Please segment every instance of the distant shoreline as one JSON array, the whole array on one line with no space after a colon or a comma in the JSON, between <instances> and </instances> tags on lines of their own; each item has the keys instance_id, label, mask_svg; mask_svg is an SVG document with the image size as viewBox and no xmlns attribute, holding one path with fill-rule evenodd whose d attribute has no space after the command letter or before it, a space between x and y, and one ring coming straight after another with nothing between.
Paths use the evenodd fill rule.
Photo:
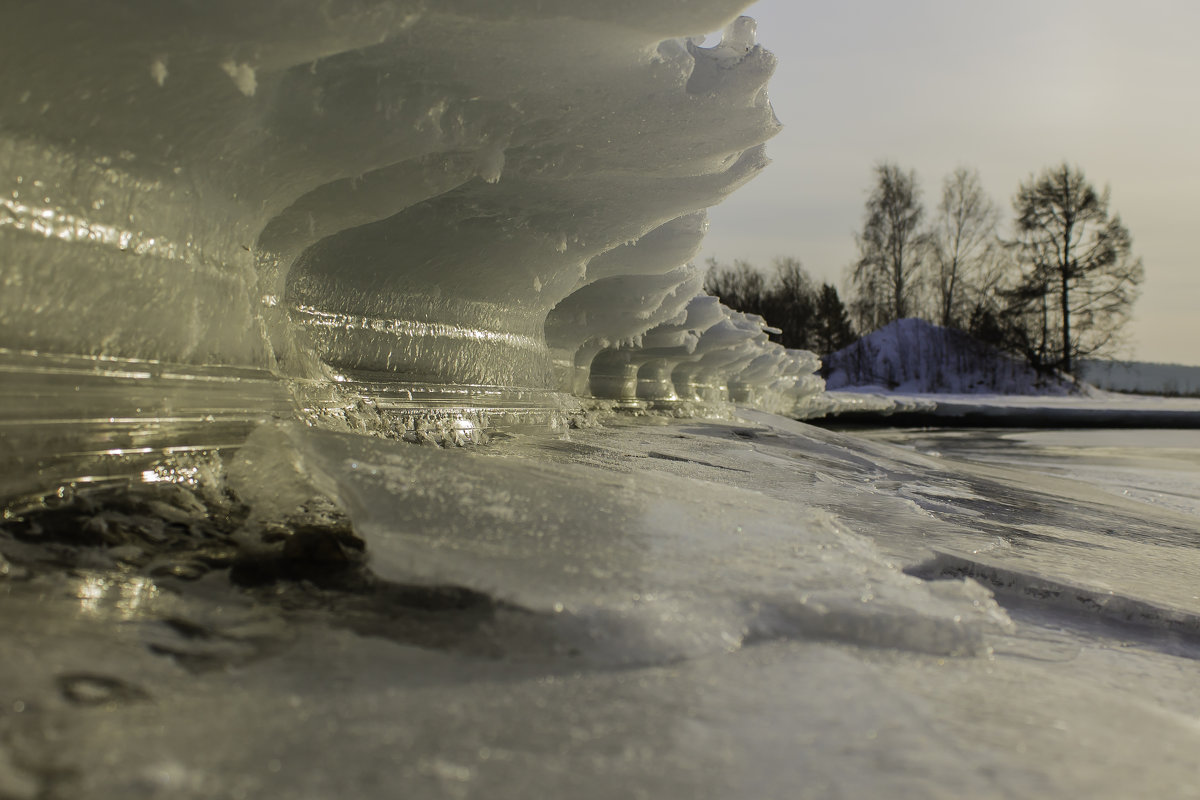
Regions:
<instances>
[{"instance_id":1,"label":"distant shoreline","mask_svg":"<svg viewBox=\"0 0 1200 800\"><path fill-rule=\"evenodd\" d=\"M850 410L804 421L822 428L841 430L886 427L970 428L1063 428L1200 429L1200 402L1193 408L1169 408L1073 406L1041 405L1033 406L970 404L957 399L943 403L935 400L936 407L917 410Z\"/></svg>"}]
</instances>

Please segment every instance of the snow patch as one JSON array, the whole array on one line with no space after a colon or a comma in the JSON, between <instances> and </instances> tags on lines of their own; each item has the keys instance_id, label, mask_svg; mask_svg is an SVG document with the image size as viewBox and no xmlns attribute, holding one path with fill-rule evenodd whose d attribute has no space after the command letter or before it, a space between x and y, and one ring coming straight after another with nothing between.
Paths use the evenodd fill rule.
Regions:
<instances>
[{"instance_id":1,"label":"snow patch","mask_svg":"<svg viewBox=\"0 0 1200 800\"><path fill-rule=\"evenodd\" d=\"M895 321L825 358L824 369L827 389L879 389L900 394L940 393L965 394L1062 395L1072 391L1073 383L1056 376L1040 374L1027 364L978 341L959 331L940 327L923 320L913 318Z\"/></svg>"}]
</instances>

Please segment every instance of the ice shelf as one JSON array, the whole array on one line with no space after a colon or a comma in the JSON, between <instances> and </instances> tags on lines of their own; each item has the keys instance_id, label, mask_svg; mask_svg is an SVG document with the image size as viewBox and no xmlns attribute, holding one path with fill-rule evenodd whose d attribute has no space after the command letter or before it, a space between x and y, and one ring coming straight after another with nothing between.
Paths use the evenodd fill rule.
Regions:
<instances>
[{"instance_id":1,"label":"ice shelf","mask_svg":"<svg viewBox=\"0 0 1200 800\"><path fill-rule=\"evenodd\" d=\"M142 0L117 5L59 0L9 9L0 39L0 184L0 354L16 404L50 398L19 446L36 449L46 425L59 433L86 419L173 418L163 397L208 382L161 384L160 373L252 371L291 398L291 411L260 401L258 384L241 402L243 415L290 416L378 432L414 426L396 417L431 412L553 424L580 394L636 405L719 404L729 399L787 413L821 388L812 357L768 342L765 321L731 312L705 297L694 258L707 226L705 211L768 164L762 144L780 128L764 90L776 59L755 42L755 22L738 14L746 0L611 2L319 2L308 0L193 5ZM41 366L63 358L104 389L66 403ZM58 448L95 454L127 447L101 447L88 432ZM120 412L126 389L140 396L132 416ZM720 42L706 47L699 33L724 28ZM8 409L2 422L25 426L31 418ZM105 383L115 364L155 366L117 370L126 377Z\"/></svg>"}]
</instances>

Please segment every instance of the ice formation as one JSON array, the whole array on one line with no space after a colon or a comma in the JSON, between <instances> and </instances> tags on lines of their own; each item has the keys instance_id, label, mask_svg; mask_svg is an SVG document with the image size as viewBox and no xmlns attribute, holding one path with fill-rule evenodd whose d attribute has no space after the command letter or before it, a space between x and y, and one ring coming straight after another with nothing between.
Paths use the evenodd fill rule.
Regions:
<instances>
[{"instance_id":1,"label":"ice formation","mask_svg":"<svg viewBox=\"0 0 1200 800\"><path fill-rule=\"evenodd\" d=\"M767 162L762 144L779 128L764 89L776 61L755 40L754 21L736 15L746 0L619 2L325 2L184 5L137 2L117 6L64 2L11 8L1 35L5 80L0 90L4 214L0 214L0 347L23 375L22 354L80 359L82 376L137 371L126 362L170 364L219 380L230 368L293 381L298 414L338 416L356 401L385 406L533 409L560 406L570 393L666 403L729 397L786 411L815 389L810 355L785 352L767 341L764 322L706 304L693 259L707 225L704 210L757 174ZM57 410L60 416L120 416L100 400ZM720 43L706 48L696 33L725 27Z\"/></svg>"}]
</instances>

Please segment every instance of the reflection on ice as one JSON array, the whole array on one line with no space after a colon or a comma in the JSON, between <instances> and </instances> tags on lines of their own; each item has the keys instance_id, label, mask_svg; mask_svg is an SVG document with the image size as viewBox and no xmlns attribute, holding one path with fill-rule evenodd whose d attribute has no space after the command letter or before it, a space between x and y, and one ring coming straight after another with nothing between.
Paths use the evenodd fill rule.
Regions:
<instances>
[{"instance_id":1,"label":"reflection on ice","mask_svg":"<svg viewBox=\"0 0 1200 800\"><path fill-rule=\"evenodd\" d=\"M144 609L158 597L159 589L151 579L140 576L122 576L98 573L83 573L76 594L81 612L92 615L112 612L121 620L131 620L140 617Z\"/></svg>"}]
</instances>

